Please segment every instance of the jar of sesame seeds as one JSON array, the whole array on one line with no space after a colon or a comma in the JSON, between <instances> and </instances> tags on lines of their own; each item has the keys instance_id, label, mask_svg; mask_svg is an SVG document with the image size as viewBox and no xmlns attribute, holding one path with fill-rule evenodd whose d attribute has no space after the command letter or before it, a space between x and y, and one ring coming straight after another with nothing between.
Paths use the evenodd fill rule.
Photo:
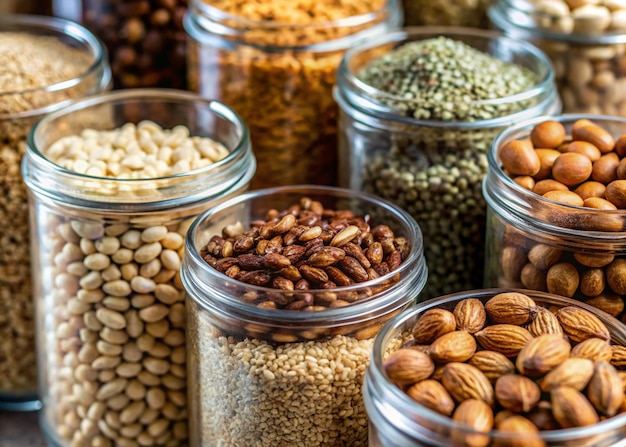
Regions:
<instances>
[{"instance_id":1,"label":"jar of sesame seeds","mask_svg":"<svg viewBox=\"0 0 626 447\"><path fill-rule=\"evenodd\" d=\"M38 122L29 134L23 174L29 193L33 251L32 259L42 406L41 425L49 441L56 446L181 446L187 444L186 351L184 293L179 274L185 233L196 215L228 197L240 195L247 187L256 167L245 124L229 107L188 92L169 90L122 90L78 101Z\"/></svg>"},{"instance_id":2,"label":"jar of sesame seeds","mask_svg":"<svg viewBox=\"0 0 626 447\"><path fill-rule=\"evenodd\" d=\"M367 447L367 420L361 394L365 369L368 363L373 338L383 323L413 303L425 284L427 274L419 227L407 213L387 202L365 194L338 188L307 186L292 186L254 191L223 203L198 217L188 232L181 276L187 294L188 324L189 383L196 396L190 403L190 441L193 446L219 445L226 447L252 446Z\"/></svg>"}]
</instances>

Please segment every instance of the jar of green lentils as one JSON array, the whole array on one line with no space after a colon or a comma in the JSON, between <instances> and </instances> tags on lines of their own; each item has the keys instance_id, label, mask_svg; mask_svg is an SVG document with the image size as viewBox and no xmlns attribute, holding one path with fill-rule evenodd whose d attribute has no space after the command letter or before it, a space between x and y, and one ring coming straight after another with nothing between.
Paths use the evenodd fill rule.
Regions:
<instances>
[{"instance_id":1,"label":"jar of green lentils","mask_svg":"<svg viewBox=\"0 0 626 447\"><path fill-rule=\"evenodd\" d=\"M555 88L552 67L543 52L531 44L510 39L490 31L448 27L407 28L366 41L348 51L340 64L335 97L340 106L339 179L341 186L373 193L402 207L416 219L424 234L424 249L429 271L429 280L423 293L426 297L481 287L484 254L486 207L480 188L487 169L487 153L492 141L503 128L522 119L560 112L561 103Z\"/></svg>"}]
</instances>

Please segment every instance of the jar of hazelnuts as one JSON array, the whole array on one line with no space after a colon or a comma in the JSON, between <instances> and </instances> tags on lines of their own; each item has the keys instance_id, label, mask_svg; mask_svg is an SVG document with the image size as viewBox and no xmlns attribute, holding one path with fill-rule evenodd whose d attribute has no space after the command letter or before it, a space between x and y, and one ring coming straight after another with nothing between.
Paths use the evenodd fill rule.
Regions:
<instances>
[{"instance_id":1,"label":"jar of hazelnuts","mask_svg":"<svg viewBox=\"0 0 626 447\"><path fill-rule=\"evenodd\" d=\"M488 225L486 249L485 286L515 287L545 291L583 301L625 321L626 269L626 122L623 118L593 115L564 115L557 118L546 117L522 123L503 132L493 144L489 157L489 170L483 185L484 194L488 204Z\"/></svg>"}]
</instances>

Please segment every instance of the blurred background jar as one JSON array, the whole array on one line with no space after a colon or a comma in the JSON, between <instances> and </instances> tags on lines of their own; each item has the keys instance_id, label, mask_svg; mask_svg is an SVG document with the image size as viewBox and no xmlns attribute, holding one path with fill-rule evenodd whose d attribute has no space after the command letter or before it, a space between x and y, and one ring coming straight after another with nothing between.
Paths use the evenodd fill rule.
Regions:
<instances>
[{"instance_id":1,"label":"blurred background jar","mask_svg":"<svg viewBox=\"0 0 626 447\"><path fill-rule=\"evenodd\" d=\"M184 292L180 278L184 236L196 215L227 198L243 193L256 169L245 124L228 107L188 92L157 89L126 89L87 98L51 114L36 124L30 133L23 171L29 192L32 238L40 394L43 406L39 422L49 442L58 446L132 445L179 446L187 445L186 353Z\"/></svg>"},{"instance_id":2,"label":"blurred background jar","mask_svg":"<svg viewBox=\"0 0 626 447\"><path fill-rule=\"evenodd\" d=\"M482 180L487 170L487 154L493 139L505 128L521 119L560 111L560 105L549 60L538 48L526 42L513 40L494 32L463 28L439 27L416 27L390 33L364 41L347 52L339 68L335 97L340 105L339 166L341 186L372 193L390 201L406 210L416 219L424 235L424 248L429 270L429 279L423 294L428 297L482 286L486 208L481 189ZM393 94L382 90L387 87L398 90ZM473 82L474 86L465 91L459 90ZM514 84L518 91L508 90Z\"/></svg>"},{"instance_id":3,"label":"blurred background jar","mask_svg":"<svg viewBox=\"0 0 626 447\"><path fill-rule=\"evenodd\" d=\"M3 0L0 4L0 13L5 14L13 13L14 14L31 14L50 15L51 11L51 0Z\"/></svg>"},{"instance_id":4,"label":"blurred background jar","mask_svg":"<svg viewBox=\"0 0 626 447\"><path fill-rule=\"evenodd\" d=\"M21 160L26 148L26 137L32 125L46 114L62 107L72 100L110 89L111 75L105 49L93 34L80 25L65 20L38 16L2 14L0 18L0 56L3 66L3 75L0 83L0 188L3 192L0 216L2 231L2 243L0 247L0 409L37 409L36 396L37 389L34 323L31 280L31 269L27 193L20 171Z\"/></svg>"},{"instance_id":5,"label":"blurred background jar","mask_svg":"<svg viewBox=\"0 0 626 447\"><path fill-rule=\"evenodd\" d=\"M305 445L313 447L349 446L362 447L367 446L367 421L361 396L362 382L374 336L384 322L414 303L424 285L427 275L419 228L408 214L389 203L365 194L344 189L315 186L291 186L254 191L223 203L200 216L188 231L182 274L183 283L188 294L189 384L196 397L190 403L190 443L194 446L218 444L233 447L262 443L266 447ZM247 272L243 259L269 259L270 255L313 256L307 253L346 252L345 261L349 259L361 266L366 262L373 270L388 264L387 273L367 273L364 281L339 282L336 275L347 277L363 267L348 267L340 262L325 262L312 270L300 262L290 264L292 273L274 270L270 276L287 284L290 276L296 286L278 288L278 282L254 282L250 275L269 271L265 268L247 273L245 282L236 272L222 268L237 258L249 231L265 232L256 225L272 216L278 217L265 228L275 227L281 216L297 216L297 224L283 228L270 239L256 238L258 245L247 247L260 255L246 253L239 257L241 273ZM376 245L383 234L391 247L371 262L354 252ZM347 238L336 231L351 227L361 229ZM322 246L321 225L326 235L335 234L337 244L327 239ZM403 252L401 262L393 268L389 258L398 255ZM236 250L232 258L225 255L228 245ZM319 237L307 239L316 229Z\"/></svg>"},{"instance_id":6,"label":"blurred background jar","mask_svg":"<svg viewBox=\"0 0 626 447\"><path fill-rule=\"evenodd\" d=\"M607 0L588 2L557 0L530 1L526 0L496 0L489 10L489 17L495 27L511 38L530 41L546 52L554 67L556 80L565 113L587 113L626 116L626 6L623 2Z\"/></svg>"},{"instance_id":7,"label":"blurred background jar","mask_svg":"<svg viewBox=\"0 0 626 447\"><path fill-rule=\"evenodd\" d=\"M595 445L599 447L617 446L625 435L626 412L599 421L596 414L595 422L585 426L577 426L575 422L569 428L561 428L550 412L537 407L538 402L532 403L530 387L525 388L526 405L531 409L519 419L505 429L502 424L500 430L485 429L486 425L499 424L521 412L513 408L513 412L499 414L503 408L497 401L494 406L496 412L489 418L481 406L474 406L475 411L464 419L467 423L461 424L442 414L443 402L448 402L437 389L443 389L444 395L451 386L435 388L432 383L441 379L441 374L434 373L428 380L429 386L421 396L428 395L429 391L436 395L430 402L425 398L420 404L406 393L410 385L402 388L392 381L385 368L385 360L400 347L418 349L421 345L414 337L427 334L412 331L420 318L428 313L435 316L434 321L443 321L436 318L444 311L454 313L456 304L466 300L477 300L484 304L496 294L508 292L512 289L480 289L460 292L432 299L404 312L387 323L376 336L372 350L372 357L366 373L364 389L364 399L370 423L369 447L438 447L450 445L471 446L533 446L556 447L567 445ZM528 291L527 296L534 301L538 309L549 309L555 313L564 308L582 310L597 318L611 344L621 349L626 345L626 332L618 320L594 308L565 297L538 291ZM472 371L479 373L469 377L483 377L483 381L474 379L473 384L480 383L484 390L493 387L483 372L488 371L495 362L481 370L477 365ZM513 371L515 358L502 356L498 365L508 364ZM452 362L455 366L466 365L465 373L476 364L471 358L466 363ZM596 338L600 345L611 351L609 342ZM595 410L585 397L582 403L588 405L595 414ZM578 412L588 410L588 406L578 405ZM461 407L456 400L450 413ZM477 403L478 397L462 398ZM493 368L491 377L498 376L498 370ZM495 354L493 350L486 349L479 352ZM476 325L477 319L472 317L471 322ZM474 421L476 429L469 426ZM503 336L500 346L505 345ZM575 402L580 403L581 394ZM587 356L586 362L593 363ZM621 363L617 368L624 368Z\"/></svg>"},{"instance_id":8,"label":"blurred background jar","mask_svg":"<svg viewBox=\"0 0 626 447\"><path fill-rule=\"evenodd\" d=\"M493 0L441 0L437 1L421 0L403 0L403 5L405 13L405 26L458 26L480 28L488 28L489 22L487 15L487 9Z\"/></svg>"},{"instance_id":9,"label":"blurred background jar","mask_svg":"<svg viewBox=\"0 0 626 447\"><path fill-rule=\"evenodd\" d=\"M109 51L110 63L112 68L115 88L156 87L182 89L186 88L186 38L182 23L188 0L53 0L53 13L57 16L67 18L83 24L104 42Z\"/></svg>"},{"instance_id":10,"label":"blurred background jar","mask_svg":"<svg viewBox=\"0 0 626 447\"><path fill-rule=\"evenodd\" d=\"M231 2L223 0L191 0L189 12L185 20L185 28L190 38L188 52L189 88L205 96L218 99L231 106L248 124L259 167L251 187L256 188L295 184L318 184L333 185L337 183L337 106L332 97L336 69L344 52L358 40L371 37L400 26L404 17L399 0L360 0L344 4L326 0L297 3L276 0L271 2Z\"/></svg>"},{"instance_id":11,"label":"blurred background jar","mask_svg":"<svg viewBox=\"0 0 626 447\"><path fill-rule=\"evenodd\" d=\"M488 225L486 247L485 287L512 287L547 291L579 300L595 306L624 321L624 298L626 291L619 282L626 271L622 271L622 264L626 265L626 213L624 209L594 208L562 203L543 195L534 187L532 191L516 182L504 172L499 151L507 142L528 137L535 125L549 118L542 118L520 123L503 132L494 143L489 155L489 170L484 182L484 192L488 205ZM618 117L567 114L549 119L562 123L569 136L575 122L580 119L589 119L606 130L616 139L626 133L626 119ZM600 191L607 189L600 182L596 171L603 163L611 180L616 180L619 160L616 154L607 152L587 183ZM570 189L585 194L582 189L575 185ZM556 182L551 177L543 181Z\"/></svg>"}]
</instances>

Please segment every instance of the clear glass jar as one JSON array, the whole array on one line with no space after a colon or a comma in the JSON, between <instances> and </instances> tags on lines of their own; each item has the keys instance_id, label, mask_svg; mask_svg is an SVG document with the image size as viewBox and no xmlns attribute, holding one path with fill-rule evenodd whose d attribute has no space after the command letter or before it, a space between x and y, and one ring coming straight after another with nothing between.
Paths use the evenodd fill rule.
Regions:
<instances>
[{"instance_id":1,"label":"clear glass jar","mask_svg":"<svg viewBox=\"0 0 626 447\"><path fill-rule=\"evenodd\" d=\"M337 106L332 97L332 89L336 81L336 70L345 51L361 39L369 38L400 26L403 18L400 0L357 1L352 6L368 12L348 17L341 17L334 21L303 21L294 14L294 23L282 23L275 20L252 20L246 16L232 15L214 7L215 0L191 0L189 12L185 20L185 28L189 36L188 56L190 89L205 96L218 99L229 105L242 116L250 128L252 142L258 162L258 169L252 184L253 189L296 184L337 185ZM242 9L255 11L255 4L264 9L263 3L249 2L248 7ZM282 3L274 2L269 10ZM261 9L257 15L264 17Z\"/></svg>"},{"instance_id":2,"label":"clear glass jar","mask_svg":"<svg viewBox=\"0 0 626 447\"><path fill-rule=\"evenodd\" d=\"M224 203L200 216L192 226L187 236L182 278L188 297L188 328L189 386L196 391L196 398L190 404L190 441L193 446L218 445L228 446L259 445L269 447L289 445L326 446L365 446L367 442L367 421L361 397L362 380L374 336L384 322L413 303L426 281L426 271L419 228L408 214L388 203L362 193L335 188L315 186L294 186L255 191ZM225 225L240 222L245 226L271 209L284 210L304 197L320 201L327 208L352 211L359 216L370 214L372 226L383 222L408 241L409 252L398 269L376 279L330 290L339 297L351 295L356 302L346 306L314 311L267 309L242 301L245 293L276 294L278 303L295 295L311 294L315 302L330 289L290 291L253 286L228 277L207 264L199 253L213 235L220 234Z\"/></svg>"},{"instance_id":3,"label":"clear glass jar","mask_svg":"<svg viewBox=\"0 0 626 447\"><path fill-rule=\"evenodd\" d=\"M534 446L554 447L568 445L593 445L599 447L618 446L626 435L626 412L590 426L545 431L541 432L541 441L531 437L490 433L490 439L484 442L479 433L459 424L444 416L416 403L390 380L383 367L384 360L389 353L396 350L407 340L407 336L421 315L429 309L440 308L452 311L457 303L465 299L472 298L485 302L496 294L512 290L495 288L459 292L429 300L399 315L385 325L375 338L370 365L367 369L363 393L367 412L370 420L369 447L441 447L453 445L451 432L461 433L468 443L462 442L454 445L469 446L473 445ZM613 344L626 346L626 330L620 322L607 314L585 304L560 296L537 291L525 291L539 306L558 309L568 306L577 306L591 312L607 326ZM471 444L472 439L478 443Z\"/></svg>"},{"instance_id":4,"label":"clear glass jar","mask_svg":"<svg viewBox=\"0 0 626 447\"><path fill-rule=\"evenodd\" d=\"M570 271L577 272L571 283L571 297L599 306L616 317L622 318L624 303L619 293L614 293L607 281L601 294L590 296L583 293L585 275L594 272L605 278L614 261L626 257L626 212L622 210L601 210L561 204L545 198L519 186L502 170L497 151L505 142L529 136L532 127L540 121L551 119L561 122L569 133L574 122L581 118L591 119L617 138L626 133L626 119L618 117L566 114L558 117L530 120L509 128L496 139L489 154L489 170L484 182L484 195L488 204L488 226L486 248L485 287L513 287L549 291L556 290L547 282L549 270L554 266L564 265ZM535 260L538 254L543 261L539 263Z\"/></svg>"},{"instance_id":5,"label":"clear glass jar","mask_svg":"<svg viewBox=\"0 0 626 447\"><path fill-rule=\"evenodd\" d=\"M548 60L542 52L530 44L513 40L488 31L441 27L405 29L363 42L347 52L339 68L335 97L340 106L339 167L341 186L372 193L390 201L408 211L421 226L425 242L424 248L429 270L429 280L423 292L428 297L481 286L486 207L481 191L481 182L487 170L487 153L493 139L507 126L522 119L560 111L560 103L553 84L553 73ZM390 96L366 84L356 74L368 63L401 44L433 38L442 35L460 41L504 60L521 65L535 72L539 81L533 88L516 96L491 100L505 110L489 119L473 121L453 121L419 120L402 115L377 99ZM392 98L399 103L407 103L404 98ZM492 101L485 101L474 106L486 105Z\"/></svg>"},{"instance_id":6,"label":"clear glass jar","mask_svg":"<svg viewBox=\"0 0 626 447\"><path fill-rule=\"evenodd\" d=\"M442 0L434 2L427 0L403 0L403 5L405 13L405 26L460 26L480 28L488 28L489 22L487 16L487 9L493 0Z\"/></svg>"},{"instance_id":7,"label":"clear glass jar","mask_svg":"<svg viewBox=\"0 0 626 447\"><path fill-rule=\"evenodd\" d=\"M43 407L40 423L49 441L58 446L132 445L171 446L187 444L187 415L184 293L179 274L185 233L195 216L221 201L245 191L254 173L255 165L245 125L233 111L220 103L183 91L155 89L127 89L87 98L49 115L35 125L29 136L23 172L29 191L33 245L33 263L40 390ZM169 130L181 125L188 127L190 135L209 137L222 143L230 152L226 157L206 167L163 177L126 179L79 174L51 162L42 152L61 137L80 134L85 129L109 130L148 119Z\"/></svg>"},{"instance_id":8,"label":"clear glass jar","mask_svg":"<svg viewBox=\"0 0 626 447\"><path fill-rule=\"evenodd\" d=\"M37 393L35 341L33 321L27 193L20 171L20 163L26 148L26 136L32 125L46 114L66 105L69 101L106 90L110 87L111 75L104 47L87 29L65 20L35 16L2 14L0 18L0 58L12 59L12 64L4 67L0 90L0 190L4 191L0 214L0 224L3 228L0 258L0 409L29 410L38 408ZM27 73L27 79L23 79L23 73ZM21 53L25 59L18 58Z\"/></svg>"},{"instance_id":9,"label":"clear glass jar","mask_svg":"<svg viewBox=\"0 0 626 447\"><path fill-rule=\"evenodd\" d=\"M549 57L554 67L556 83L563 103L563 113L584 113L626 116L626 29L595 32L577 28L567 6L563 12L559 7L554 12L538 10L531 0L496 0L487 13L493 25L512 39L529 41L541 48ZM571 4L586 4L575 2Z\"/></svg>"},{"instance_id":10,"label":"clear glass jar","mask_svg":"<svg viewBox=\"0 0 626 447\"><path fill-rule=\"evenodd\" d=\"M75 21L84 25L103 41L108 49L115 88L128 88L151 87L185 89L187 85L186 54L186 37L183 27L183 18L187 8L187 0L136 0L130 1L108 0L52 0L52 7L54 15Z\"/></svg>"}]
</instances>

